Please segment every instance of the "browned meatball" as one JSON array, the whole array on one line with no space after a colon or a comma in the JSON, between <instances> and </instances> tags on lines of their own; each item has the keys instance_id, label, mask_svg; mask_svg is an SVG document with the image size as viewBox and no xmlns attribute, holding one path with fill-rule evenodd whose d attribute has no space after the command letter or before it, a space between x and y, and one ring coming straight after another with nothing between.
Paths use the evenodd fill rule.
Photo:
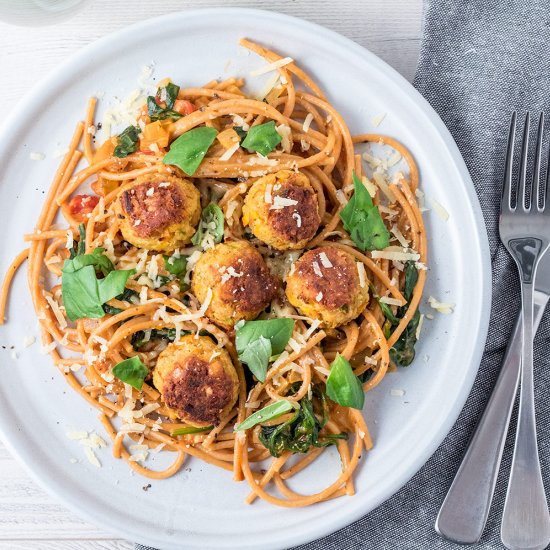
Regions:
<instances>
[{"instance_id":1,"label":"browned meatball","mask_svg":"<svg viewBox=\"0 0 550 550\"><path fill-rule=\"evenodd\" d=\"M201 302L205 301L210 288L212 291L212 297L205 315L213 321L224 328L230 328L241 319L248 320L253 319L270 304L275 296L278 287L276 279L271 273L260 253L249 243L242 241L234 241L217 245L203 254L195 266L192 279L192 291Z\"/></svg>"},{"instance_id":2,"label":"browned meatball","mask_svg":"<svg viewBox=\"0 0 550 550\"><path fill-rule=\"evenodd\" d=\"M165 251L170 251L188 243L193 235L201 214L200 194L193 184L187 180L173 176L162 174L140 176L134 181L121 187L115 203L115 209L120 219L120 229L125 240L140 248Z\"/></svg>"},{"instance_id":3,"label":"browned meatball","mask_svg":"<svg viewBox=\"0 0 550 550\"><path fill-rule=\"evenodd\" d=\"M296 249L304 248L308 241L312 239L319 227L320 221L316 194L307 177L303 173L287 170L282 170L276 173L264 176L255 182L247 194L243 208L243 224L249 226L256 237L266 243L279 250Z\"/></svg>"},{"instance_id":4,"label":"browned meatball","mask_svg":"<svg viewBox=\"0 0 550 550\"><path fill-rule=\"evenodd\" d=\"M224 414L230 411L237 399L239 383L237 375L229 355L225 349L217 347L211 338L204 336L186 335L177 342L172 343L159 355L153 375L154 384L161 393L165 403L173 415L190 424L197 426L217 425Z\"/></svg>"},{"instance_id":5,"label":"browned meatball","mask_svg":"<svg viewBox=\"0 0 550 550\"><path fill-rule=\"evenodd\" d=\"M320 320L325 327L333 328L346 323L358 316L368 304L369 298L368 285L366 281L361 281L355 259L351 254L332 246L324 246L309 251L303 254L295 264L294 270L287 278L286 294L289 302L303 314L311 318Z\"/></svg>"}]
</instances>

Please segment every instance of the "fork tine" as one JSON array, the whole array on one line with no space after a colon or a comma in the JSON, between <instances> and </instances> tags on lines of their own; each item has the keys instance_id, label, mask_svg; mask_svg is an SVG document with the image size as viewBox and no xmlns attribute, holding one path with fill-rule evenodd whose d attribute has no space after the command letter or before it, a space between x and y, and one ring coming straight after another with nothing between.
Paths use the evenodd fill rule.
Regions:
<instances>
[{"instance_id":1,"label":"fork tine","mask_svg":"<svg viewBox=\"0 0 550 550\"><path fill-rule=\"evenodd\" d=\"M511 120L508 139L506 156L503 189L501 201L501 212L506 211L512 211L516 209L512 205L512 187L513 165L513 161L515 140L516 122L517 114L514 110Z\"/></svg>"},{"instance_id":2,"label":"fork tine","mask_svg":"<svg viewBox=\"0 0 550 550\"><path fill-rule=\"evenodd\" d=\"M502 187L502 198L500 202L500 211L503 212L506 210L516 210L512 205L512 174L514 166L514 147L516 135L516 122L517 114L515 110L512 114L512 119L510 122L510 130L508 134L508 144L506 147L506 161L504 169L504 184Z\"/></svg>"},{"instance_id":3,"label":"fork tine","mask_svg":"<svg viewBox=\"0 0 550 550\"><path fill-rule=\"evenodd\" d=\"M535 205L538 211L542 211L544 208L543 201L544 203L546 193L544 187L545 184L541 181L542 146L542 141L544 129L544 120L545 122L544 112L541 112L539 117L536 146L534 170L532 182L531 204L533 205L533 201L537 201Z\"/></svg>"},{"instance_id":4,"label":"fork tine","mask_svg":"<svg viewBox=\"0 0 550 550\"><path fill-rule=\"evenodd\" d=\"M519 178L519 185L516 196L516 206L518 205L520 200L524 211L529 212L531 208L531 204L530 195L528 195L528 191L530 182L527 181L527 166L529 146L530 117L530 113L527 111L525 119L521 151L520 171Z\"/></svg>"}]
</instances>

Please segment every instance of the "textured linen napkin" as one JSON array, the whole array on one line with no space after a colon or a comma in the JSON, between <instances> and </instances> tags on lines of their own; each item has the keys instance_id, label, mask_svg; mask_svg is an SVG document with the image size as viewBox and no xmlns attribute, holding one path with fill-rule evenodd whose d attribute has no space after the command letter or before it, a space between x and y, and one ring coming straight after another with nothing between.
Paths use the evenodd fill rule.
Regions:
<instances>
[{"instance_id":1,"label":"textured linen napkin","mask_svg":"<svg viewBox=\"0 0 550 550\"><path fill-rule=\"evenodd\" d=\"M520 307L520 293L515 266L498 238L498 218L504 156L511 110L550 113L550 5L544 0L429 0L425 2L422 50L414 84L439 114L453 135L470 171L483 211L488 232L493 270L493 303L489 333L484 355L472 392L457 422L443 443L426 464L397 494L362 519L330 536L299 547L294 550L395 550L459 549L464 547L442 540L434 531L434 523L440 506L456 472L466 444L482 413L498 375L507 342ZM550 316L547 312L541 323L535 343L535 385L540 454L546 487L550 487L550 409L546 392L550 384ZM479 549L503 548L499 534L516 424L513 419L490 516L483 539L473 547ZM148 550L138 545L136 550Z\"/></svg>"}]
</instances>

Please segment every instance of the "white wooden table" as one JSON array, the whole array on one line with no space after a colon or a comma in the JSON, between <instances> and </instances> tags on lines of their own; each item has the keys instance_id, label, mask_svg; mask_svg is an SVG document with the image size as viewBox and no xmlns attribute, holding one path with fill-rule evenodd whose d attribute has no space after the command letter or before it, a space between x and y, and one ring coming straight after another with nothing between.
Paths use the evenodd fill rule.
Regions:
<instances>
[{"instance_id":1,"label":"white wooden table","mask_svg":"<svg viewBox=\"0 0 550 550\"><path fill-rule=\"evenodd\" d=\"M375 53L411 80L416 67L420 42L422 1L418 0L282 0L275 4L269 0L222 0L217 2L206 0L165 0L158 2L139 0L90 0L88 5L69 21L54 26L35 28L15 27L0 22L0 40L2 85L0 89L0 105L15 105L25 92L55 67L75 52L98 38L153 15L204 7L227 6L250 7L270 9L276 5L278 11L313 21L347 36ZM0 550L50 550L132 549L132 543L118 539L96 527L85 522L59 504L32 481L26 472L0 443Z\"/></svg>"}]
</instances>

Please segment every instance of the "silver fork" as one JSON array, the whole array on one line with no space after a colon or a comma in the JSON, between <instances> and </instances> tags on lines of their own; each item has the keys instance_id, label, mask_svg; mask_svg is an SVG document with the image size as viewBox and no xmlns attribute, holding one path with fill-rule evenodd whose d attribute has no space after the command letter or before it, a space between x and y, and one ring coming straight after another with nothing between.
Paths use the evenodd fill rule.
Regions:
<instances>
[{"instance_id":1,"label":"silver fork","mask_svg":"<svg viewBox=\"0 0 550 550\"><path fill-rule=\"evenodd\" d=\"M535 274L540 259L550 245L550 210L547 206L548 177L541 183L542 140L544 125L544 113L539 116L533 173L528 177L527 172L529 141L530 115L526 115L522 142L520 168L518 182L513 181L513 162L516 127L516 112L512 117L508 143L505 176L501 205L499 230L501 240L517 264L520 276L523 320L521 384L517 431L512 464L501 527L501 539L506 548L513 550L542 550L550 544L550 515L543 484L538 453L534 400L533 367L533 307Z\"/></svg>"}]
</instances>

